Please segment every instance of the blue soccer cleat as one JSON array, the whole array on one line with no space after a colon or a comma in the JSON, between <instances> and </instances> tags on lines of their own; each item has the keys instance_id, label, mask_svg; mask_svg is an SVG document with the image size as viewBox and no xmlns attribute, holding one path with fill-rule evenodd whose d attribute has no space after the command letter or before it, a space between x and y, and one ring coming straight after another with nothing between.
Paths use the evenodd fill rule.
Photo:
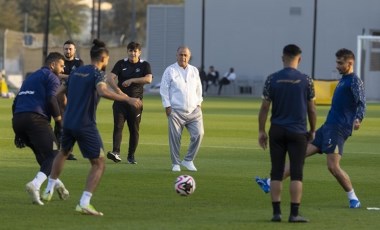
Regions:
<instances>
[{"instance_id":1,"label":"blue soccer cleat","mask_svg":"<svg viewBox=\"0 0 380 230\"><path fill-rule=\"evenodd\" d=\"M359 200L355 200L353 199L349 201L349 208L360 208L361 206L361 204Z\"/></svg>"},{"instance_id":2,"label":"blue soccer cleat","mask_svg":"<svg viewBox=\"0 0 380 230\"><path fill-rule=\"evenodd\" d=\"M257 176L256 176L255 180L256 182L265 193L269 193L270 191L270 185L268 183L268 178L261 178Z\"/></svg>"}]
</instances>

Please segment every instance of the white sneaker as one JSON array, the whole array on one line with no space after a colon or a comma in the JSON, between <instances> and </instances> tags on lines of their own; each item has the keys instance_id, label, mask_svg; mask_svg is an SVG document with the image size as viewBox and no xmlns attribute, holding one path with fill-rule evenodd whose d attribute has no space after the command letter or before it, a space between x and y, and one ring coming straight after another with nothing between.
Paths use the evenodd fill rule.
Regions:
<instances>
[{"instance_id":1,"label":"white sneaker","mask_svg":"<svg viewBox=\"0 0 380 230\"><path fill-rule=\"evenodd\" d=\"M69 192L62 183L61 185L57 185L55 186L55 190L56 190L58 195L61 200L67 200L69 197Z\"/></svg>"},{"instance_id":2,"label":"white sneaker","mask_svg":"<svg viewBox=\"0 0 380 230\"><path fill-rule=\"evenodd\" d=\"M39 189L38 189L34 186L33 182L30 182L26 184L26 190L32 199L32 203L38 205L44 205L44 203L40 200L40 196Z\"/></svg>"},{"instance_id":3,"label":"white sneaker","mask_svg":"<svg viewBox=\"0 0 380 230\"><path fill-rule=\"evenodd\" d=\"M177 164L173 164L172 170L173 172L177 172L181 171L180 167L181 166Z\"/></svg>"},{"instance_id":4,"label":"white sneaker","mask_svg":"<svg viewBox=\"0 0 380 230\"><path fill-rule=\"evenodd\" d=\"M190 171L197 171L196 167L194 166L193 161L186 161L184 160L180 163Z\"/></svg>"},{"instance_id":5,"label":"white sneaker","mask_svg":"<svg viewBox=\"0 0 380 230\"><path fill-rule=\"evenodd\" d=\"M98 211L90 204L86 206L82 206L79 204L77 205L75 210L80 213L90 215L99 216L103 216L103 213Z\"/></svg>"}]
</instances>

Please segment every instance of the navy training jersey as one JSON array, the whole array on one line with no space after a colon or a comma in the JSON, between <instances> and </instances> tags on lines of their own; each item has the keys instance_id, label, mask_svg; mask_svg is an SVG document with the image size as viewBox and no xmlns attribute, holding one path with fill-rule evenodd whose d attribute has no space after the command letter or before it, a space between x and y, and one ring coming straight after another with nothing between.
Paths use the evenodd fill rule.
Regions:
<instances>
[{"instance_id":1,"label":"navy training jersey","mask_svg":"<svg viewBox=\"0 0 380 230\"><path fill-rule=\"evenodd\" d=\"M355 73L351 73L353 74L343 75L339 81L335 89L330 110L327 116L325 124L329 124L336 125L343 129L347 135L351 135L353 127L353 123L355 119L363 120L365 113L366 106L366 102L363 82L361 81Z\"/></svg>"},{"instance_id":2,"label":"navy training jersey","mask_svg":"<svg viewBox=\"0 0 380 230\"><path fill-rule=\"evenodd\" d=\"M69 76L67 83L67 104L64 115L64 128L68 129L77 130L87 126L96 125L96 110L100 97L97 92L96 88L98 84L103 83L105 84L105 77L95 66L91 65L85 65L87 66L82 66L73 71Z\"/></svg>"},{"instance_id":3,"label":"navy training jersey","mask_svg":"<svg viewBox=\"0 0 380 230\"><path fill-rule=\"evenodd\" d=\"M138 84L132 83L129 87L125 87L121 84L126 80L133 78L139 78L144 77L148 74L152 74L150 64L147 62L140 59L137 63L131 63L127 58L118 61L113 68L111 72L115 74L118 78L118 87L126 94L131 97L136 98L143 98L143 94L144 90L143 88L144 84Z\"/></svg>"},{"instance_id":4,"label":"navy training jersey","mask_svg":"<svg viewBox=\"0 0 380 230\"><path fill-rule=\"evenodd\" d=\"M14 107L15 108L14 113L33 112L41 115L50 120L50 114L48 106L48 101L51 96L56 95L60 82L57 76L47 67L42 67L42 68L33 73L26 78L23 82L19 92L16 97Z\"/></svg>"},{"instance_id":5,"label":"navy training jersey","mask_svg":"<svg viewBox=\"0 0 380 230\"><path fill-rule=\"evenodd\" d=\"M64 68L64 74L68 75L74 70L79 67L84 65L83 61L82 60L78 58L74 58L73 60L66 60L65 58L64 63L65 67Z\"/></svg>"},{"instance_id":6,"label":"navy training jersey","mask_svg":"<svg viewBox=\"0 0 380 230\"><path fill-rule=\"evenodd\" d=\"M263 98L266 100L271 101L272 105L271 116L271 123L282 127L289 131L297 133L307 133L307 123L306 119L307 115L307 102L315 98L314 86L312 78L293 68L284 68L268 77L265 83L263 93Z\"/></svg>"}]
</instances>

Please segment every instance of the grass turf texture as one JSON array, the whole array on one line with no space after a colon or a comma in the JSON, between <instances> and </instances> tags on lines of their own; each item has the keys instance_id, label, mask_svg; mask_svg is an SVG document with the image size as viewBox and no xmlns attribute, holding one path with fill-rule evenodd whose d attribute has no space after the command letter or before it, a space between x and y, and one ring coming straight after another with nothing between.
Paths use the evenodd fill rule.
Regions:
<instances>
[{"instance_id":1,"label":"grass turf texture","mask_svg":"<svg viewBox=\"0 0 380 230\"><path fill-rule=\"evenodd\" d=\"M199 172L184 171L177 173L171 172L171 166L167 136L167 122L159 96L146 96L141 126L140 144L135 155L139 165L126 165L126 154L128 135L127 126L124 131L122 149L122 162L117 164L107 159L105 173L99 187L93 196L92 203L98 210L104 212L105 217L94 217L77 214L74 210L82 193L85 179L89 170L89 162L82 157L76 145L74 152L79 161L67 161L61 178L70 192L70 199L62 202L55 193L51 202L41 207L32 205L24 186L37 173L38 167L30 148L18 149L12 144L14 135L11 126L11 100L0 99L1 148L0 153L0 217L1 221L0 229L260 229L339 229L378 229L380 222L378 211L366 211L366 207L380 207L379 192L378 166L380 162L378 151L380 147L378 128L380 124L380 104L369 104L366 118L360 130L354 134L345 145L345 153L341 162L342 166L351 177L355 190L361 201L363 208L354 210L349 208L346 194L327 170L324 156L316 155L306 160L304 182L304 195L300 210L303 215L310 219L310 223L297 225L286 223L289 212L289 195L288 188L289 180L285 181L282 201L283 223L269 223L272 212L270 196L263 193L253 181L254 175L267 176L270 166L268 151L260 150L257 143L257 116L260 105L260 100L249 98L206 97L203 105L205 137L195 163ZM113 122L111 106L112 102L103 99L100 103L97 115L98 125L107 152L111 150ZM195 193L188 197L179 196L174 190L174 182L177 176L183 174L191 174L198 184ZM328 106L318 106L318 127L322 123L329 108ZM189 135L184 130L182 157L189 142Z\"/></svg>"}]
</instances>

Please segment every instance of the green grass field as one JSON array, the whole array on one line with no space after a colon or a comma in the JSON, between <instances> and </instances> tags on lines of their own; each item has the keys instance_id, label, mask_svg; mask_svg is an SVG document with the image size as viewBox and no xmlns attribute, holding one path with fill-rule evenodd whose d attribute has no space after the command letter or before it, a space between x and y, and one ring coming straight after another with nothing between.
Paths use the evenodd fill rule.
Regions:
<instances>
[{"instance_id":1,"label":"green grass field","mask_svg":"<svg viewBox=\"0 0 380 230\"><path fill-rule=\"evenodd\" d=\"M205 136L199 154L195 161L198 172L183 171L179 173L171 173L171 164L168 150L167 123L159 96L146 96L144 103L144 111L141 126L140 144L136 154L138 165L130 165L123 162L116 164L107 159L105 173L92 201L96 208L104 213L104 217L94 217L77 214L74 210L82 193L84 184L89 168L89 162L83 158L77 148L73 150L79 161L67 161L61 178L70 192L71 198L66 201L59 200L56 194L51 202L43 206L33 206L25 190L25 184L31 180L39 168L30 149L17 149L13 144L14 135L11 126L11 100L0 99L0 187L0 229L240 229L377 229L380 224L380 211L368 211L365 207L380 207L380 187L378 170L380 161L379 148L380 104L369 104L366 118L360 130L353 135L345 145L345 153L341 163L343 167L351 177L355 190L361 201L363 208L354 210L349 208L346 194L327 170L324 156L317 155L306 160L304 182L304 194L300 212L311 220L308 224L290 224L286 221L289 214L289 206L288 179L284 184L282 205L283 223L269 223L272 212L270 196L263 193L253 181L254 175L267 176L270 166L268 151L261 150L257 143L257 117L260 101L256 99L244 98L206 97L203 105ZM106 151L111 150L113 123L111 101L101 100L98 110L98 126L103 139ZM174 192L174 179L181 174L190 174L195 178L197 185L195 193L188 197L182 197ZM318 106L318 126L323 122L329 106ZM128 132L125 128L121 159L126 159ZM185 130L182 143L182 157L189 142L189 136Z\"/></svg>"}]
</instances>

